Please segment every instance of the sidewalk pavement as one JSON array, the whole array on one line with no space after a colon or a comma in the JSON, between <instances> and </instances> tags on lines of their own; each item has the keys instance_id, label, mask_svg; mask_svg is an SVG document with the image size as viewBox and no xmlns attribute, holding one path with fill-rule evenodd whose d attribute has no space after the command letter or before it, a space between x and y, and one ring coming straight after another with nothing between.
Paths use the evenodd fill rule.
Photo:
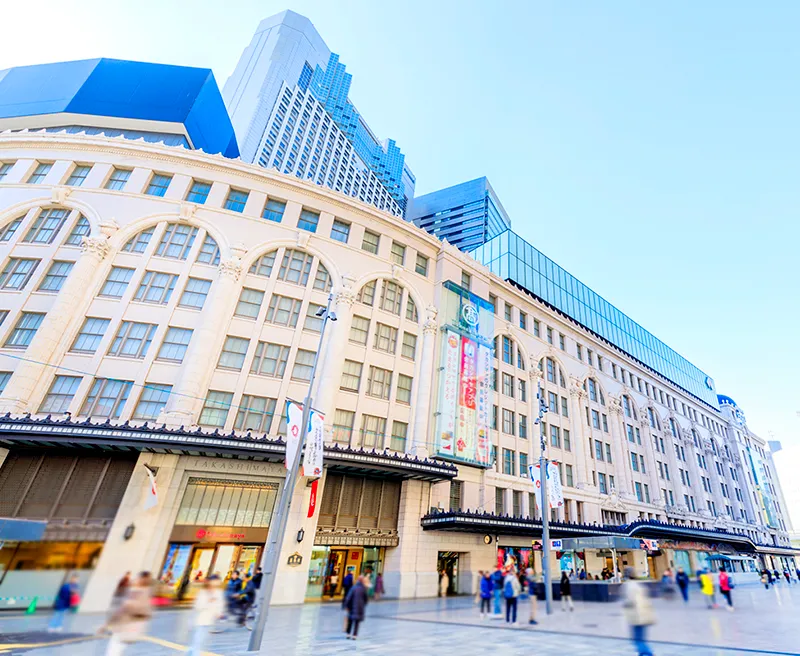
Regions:
<instances>
[{"instance_id":1,"label":"sidewalk pavement","mask_svg":"<svg viewBox=\"0 0 800 656\"><path fill-rule=\"evenodd\" d=\"M272 608L261 654L285 656L324 656L355 652L386 655L424 654L478 656L502 647L502 654L549 656L635 656L619 604L575 603L575 612L562 612L556 602L553 615L544 617L544 603L538 602L539 625L511 627L502 621L481 618L472 598L461 598L371 602L357 643L344 639L342 610L337 603ZM687 606L681 601L654 600L659 622L650 631L655 656L800 656L795 625L800 603L800 585L796 590L785 587L767 591L759 587L742 587L734 590L736 611L707 610L696 587ZM0 655L29 653L38 656L103 656L106 640L92 636L105 618L98 615L76 615L69 618L64 634L43 634L49 619L48 613L27 616L0 614ZM179 610L157 611L150 625L147 639L125 649L126 656L172 656L185 652L189 639L191 612ZM245 629L232 628L212 636L206 647L208 656L245 656L249 633ZM61 644L33 649L3 646L30 642L37 645L50 640L70 640ZM519 619L526 622L529 609L527 600L520 604ZM76 635L83 641L72 641Z\"/></svg>"}]
</instances>

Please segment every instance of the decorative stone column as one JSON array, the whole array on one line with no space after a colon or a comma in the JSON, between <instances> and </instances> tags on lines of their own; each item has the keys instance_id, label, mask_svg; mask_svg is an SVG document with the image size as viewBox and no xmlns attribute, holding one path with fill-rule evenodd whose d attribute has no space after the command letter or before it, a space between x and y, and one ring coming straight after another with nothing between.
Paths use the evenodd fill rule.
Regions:
<instances>
[{"instance_id":1,"label":"decorative stone column","mask_svg":"<svg viewBox=\"0 0 800 656\"><path fill-rule=\"evenodd\" d=\"M214 320L202 320L200 324L194 331L185 357L178 384L174 387L165 409L158 420L172 427L193 425L205 398L209 381L216 363L217 353L224 335L225 319L231 316L238 299L238 283L242 270L240 251L231 258L224 260L219 264L217 280L212 284L212 293L202 312L203 318L210 317Z\"/></svg>"},{"instance_id":2,"label":"decorative stone column","mask_svg":"<svg viewBox=\"0 0 800 656\"><path fill-rule=\"evenodd\" d=\"M656 495L660 494L660 488L656 462L655 449L653 440L658 431L650 427L648 415L646 406L639 409L639 418L640 428L643 438L642 446L648 471L643 476L643 480L646 480L651 489L651 502ZM670 453L662 454L665 460L670 458ZM673 467L674 459L674 449L673 447L671 467ZM644 494L643 490L643 503L646 503Z\"/></svg>"},{"instance_id":3,"label":"decorative stone column","mask_svg":"<svg viewBox=\"0 0 800 656\"><path fill-rule=\"evenodd\" d=\"M428 437L433 433L430 429L431 405L433 392L435 342L439 329L437 318L438 309L430 305L426 309L426 319L422 327L422 346L420 358L420 364L417 376L417 385L416 404L412 437L408 450L412 455L422 458L427 458L429 454L429 441L432 448L432 441Z\"/></svg>"},{"instance_id":4,"label":"decorative stone column","mask_svg":"<svg viewBox=\"0 0 800 656\"><path fill-rule=\"evenodd\" d=\"M620 399L615 397L609 396L609 408L612 440L612 444L614 451L614 458L618 464L615 470L621 479L621 486L617 488L617 494L622 499L627 499L631 497L631 479L629 471L629 459L628 450L625 445L627 438L625 434L623 423L623 410Z\"/></svg>"},{"instance_id":5,"label":"decorative stone column","mask_svg":"<svg viewBox=\"0 0 800 656\"><path fill-rule=\"evenodd\" d=\"M329 321L326 327L326 335L323 346L323 359L320 365L315 384L314 406L325 414L326 438L330 439L335 412L335 402L339 390L344 361L344 355L351 328L353 307L356 300L356 294L352 286L353 278L345 274L342 286L332 292L331 311L336 315L336 321Z\"/></svg>"},{"instance_id":6,"label":"decorative stone column","mask_svg":"<svg viewBox=\"0 0 800 656\"><path fill-rule=\"evenodd\" d=\"M589 444L584 425L585 414L582 410L583 403L588 397L587 393L583 390L577 378L571 378L571 384L569 389L571 412L577 423L572 423L573 429L577 428L575 449L578 481L577 485L578 489L590 489L594 487L588 475L590 458L589 449Z\"/></svg>"},{"instance_id":7,"label":"decorative stone column","mask_svg":"<svg viewBox=\"0 0 800 656\"><path fill-rule=\"evenodd\" d=\"M94 288L93 282L110 251L107 236L97 237L83 237L82 251L54 302L25 352L0 399L0 413L12 413L35 412L34 403L38 402L37 388L42 384L60 344L71 339L77 324L83 321L84 308L87 304L87 291Z\"/></svg>"}]
</instances>

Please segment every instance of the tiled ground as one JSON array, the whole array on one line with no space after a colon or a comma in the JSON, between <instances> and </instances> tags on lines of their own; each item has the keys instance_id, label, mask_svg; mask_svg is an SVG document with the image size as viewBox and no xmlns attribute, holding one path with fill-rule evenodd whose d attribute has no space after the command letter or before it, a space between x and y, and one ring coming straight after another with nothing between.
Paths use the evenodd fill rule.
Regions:
<instances>
[{"instance_id":1,"label":"tiled ground","mask_svg":"<svg viewBox=\"0 0 800 656\"><path fill-rule=\"evenodd\" d=\"M262 653L283 656L323 656L355 652L380 655L445 654L476 656L501 648L503 654L517 655L622 656L633 654L619 605L577 604L575 613L562 613L557 604L553 616L543 617L543 604L539 603L539 626L513 628L498 620L481 620L470 598L371 603L358 643L343 639L342 614L337 605L323 604L276 608L271 613ZM656 601L659 623L650 631L656 656L751 656L759 654L800 656L796 619L800 608L800 586L789 591L785 586L768 592L759 587L741 587L734 591L737 607L734 613L706 609L695 588L691 603ZM188 639L190 613L183 611L161 611L153 619L147 641L130 646L125 653L130 656L166 656L184 652ZM40 631L47 625L46 613L27 617L0 615L0 655L7 644L20 642L20 633ZM104 654L105 641L96 639L31 650L6 648L6 654L97 656ZM207 647L208 655L245 655L249 633L242 629L231 629L213 636ZM103 618L79 615L70 617L69 634L92 634ZM40 633L27 633L24 642L51 638ZM527 601L520 606L520 619L527 618Z\"/></svg>"}]
</instances>

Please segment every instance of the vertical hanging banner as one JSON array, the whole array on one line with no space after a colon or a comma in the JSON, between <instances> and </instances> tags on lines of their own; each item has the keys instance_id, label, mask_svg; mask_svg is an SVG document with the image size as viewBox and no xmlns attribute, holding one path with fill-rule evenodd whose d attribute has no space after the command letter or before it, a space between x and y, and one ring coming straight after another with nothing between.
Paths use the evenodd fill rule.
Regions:
<instances>
[{"instance_id":1,"label":"vertical hanging banner","mask_svg":"<svg viewBox=\"0 0 800 656\"><path fill-rule=\"evenodd\" d=\"M547 490L551 508L558 508L562 507L564 503L563 490L560 478L560 474L557 463L551 462L548 465L548 476L547 480L548 490Z\"/></svg>"},{"instance_id":2,"label":"vertical hanging banner","mask_svg":"<svg viewBox=\"0 0 800 656\"><path fill-rule=\"evenodd\" d=\"M319 480L318 478L312 481L310 491L309 506L307 514L307 518L313 517L316 507L317 496L318 490Z\"/></svg>"},{"instance_id":3,"label":"vertical hanging banner","mask_svg":"<svg viewBox=\"0 0 800 656\"><path fill-rule=\"evenodd\" d=\"M156 486L155 474L151 468L145 465L145 467L148 477L148 488L145 499L144 506L144 510L148 510L156 506L158 502L157 485Z\"/></svg>"},{"instance_id":4,"label":"vertical hanging banner","mask_svg":"<svg viewBox=\"0 0 800 656\"><path fill-rule=\"evenodd\" d=\"M477 430L476 461L483 463L489 462L490 456L490 439L489 435L490 423L491 401L492 353L491 349L479 344L477 360L477 393L476 406Z\"/></svg>"},{"instance_id":5,"label":"vertical hanging banner","mask_svg":"<svg viewBox=\"0 0 800 656\"><path fill-rule=\"evenodd\" d=\"M439 429L437 433L437 450L440 454L452 457L455 455L454 446L454 437L456 430L456 410L458 399L458 389L460 365L460 338L455 332L447 330L443 346L441 374L442 378L440 402Z\"/></svg>"},{"instance_id":6,"label":"vertical hanging banner","mask_svg":"<svg viewBox=\"0 0 800 656\"><path fill-rule=\"evenodd\" d=\"M303 468L302 475L308 477L318 477L322 476L324 444L324 415L317 411L312 410L310 414L308 430L303 461Z\"/></svg>"},{"instance_id":7,"label":"vertical hanging banner","mask_svg":"<svg viewBox=\"0 0 800 656\"><path fill-rule=\"evenodd\" d=\"M458 407L459 417L457 428L455 453L458 458L465 460L474 460L476 451L476 431L477 423L476 410L477 388L477 343L465 337L461 337L461 344L462 348Z\"/></svg>"},{"instance_id":8,"label":"vertical hanging banner","mask_svg":"<svg viewBox=\"0 0 800 656\"><path fill-rule=\"evenodd\" d=\"M286 406L287 419L286 432L286 456L285 463L286 469L291 469L300 437L303 410L301 405L293 401L287 401Z\"/></svg>"}]
</instances>

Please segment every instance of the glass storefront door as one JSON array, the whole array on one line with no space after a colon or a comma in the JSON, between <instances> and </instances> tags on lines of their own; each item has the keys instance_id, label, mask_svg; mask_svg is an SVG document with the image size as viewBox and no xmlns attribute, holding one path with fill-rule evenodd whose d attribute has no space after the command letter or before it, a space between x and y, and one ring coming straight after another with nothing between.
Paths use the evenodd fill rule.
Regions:
<instances>
[{"instance_id":1,"label":"glass storefront door","mask_svg":"<svg viewBox=\"0 0 800 656\"><path fill-rule=\"evenodd\" d=\"M190 574L190 581L202 581L209 573L214 555L215 548L198 548L193 552Z\"/></svg>"},{"instance_id":2,"label":"glass storefront door","mask_svg":"<svg viewBox=\"0 0 800 656\"><path fill-rule=\"evenodd\" d=\"M236 545L226 544L217 546L213 567L213 572L220 576L223 580L227 580L230 576L234 569L234 557L239 547Z\"/></svg>"}]
</instances>

